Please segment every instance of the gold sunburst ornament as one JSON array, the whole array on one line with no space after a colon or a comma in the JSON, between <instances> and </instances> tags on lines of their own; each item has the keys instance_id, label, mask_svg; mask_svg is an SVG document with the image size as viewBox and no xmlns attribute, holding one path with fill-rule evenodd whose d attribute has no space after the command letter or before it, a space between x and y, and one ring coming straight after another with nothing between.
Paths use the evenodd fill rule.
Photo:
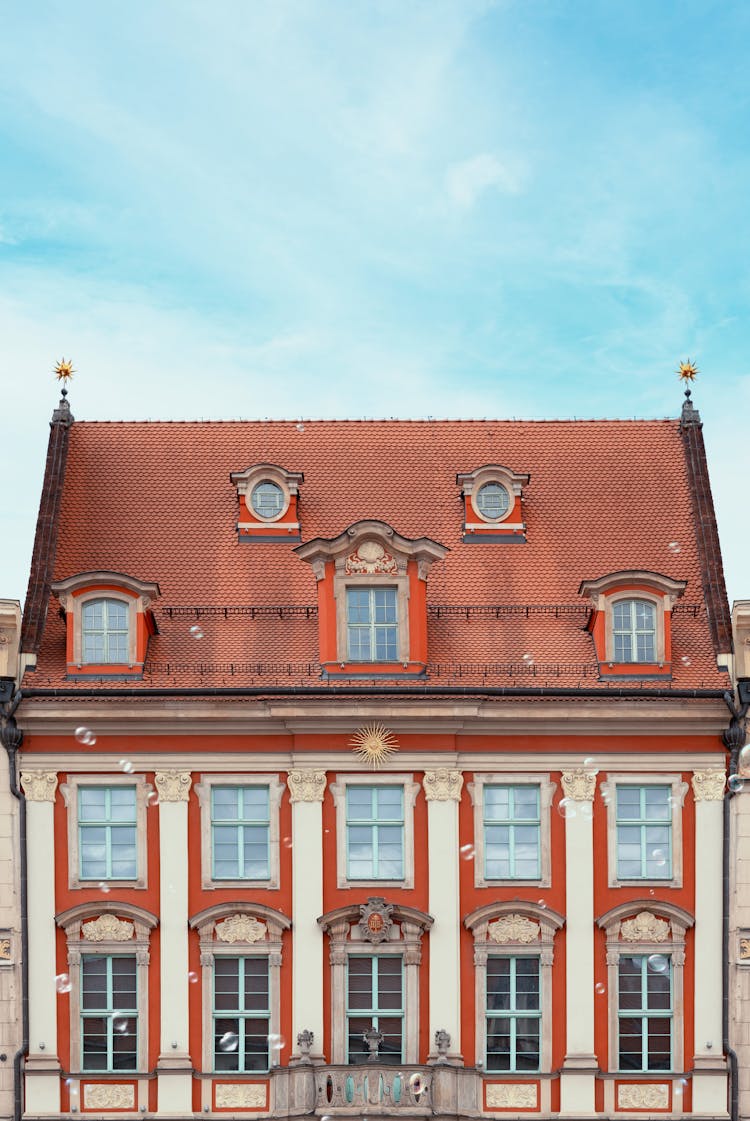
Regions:
<instances>
[{"instance_id":1,"label":"gold sunburst ornament","mask_svg":"<svg viewBox=\"0 0 750 1121\"><path fill-rule=\"evenodd\" d=\"M697 365L688 358L686 361L680 362L678 370L676 372L681 381L685 383L692 383L699 372Z\"/></svg>"},{"instance_id":2,"label":"gold sunburst ornament","mask_svg":"<svg viewBox=\"0 0 750 1121\"><path fill-rule=\"evenodd\" d=\"M54 372L59 382L62 381L65 387L72 378L75 372L72 362L63 358L55 365Z\"/></svg>"},{"instance_id":3,"label":"gold sunburst ornament","mask_svg":"<svg viewBox=\"0 0 750 1121\"><path fill-rule=\"evenodd\" d=\"M391 731L381 723L372 723L358 729L351 738L350 745L360 760L374 770L380 768L398 748L398 741Z\"/></svg>"}]
</instances>

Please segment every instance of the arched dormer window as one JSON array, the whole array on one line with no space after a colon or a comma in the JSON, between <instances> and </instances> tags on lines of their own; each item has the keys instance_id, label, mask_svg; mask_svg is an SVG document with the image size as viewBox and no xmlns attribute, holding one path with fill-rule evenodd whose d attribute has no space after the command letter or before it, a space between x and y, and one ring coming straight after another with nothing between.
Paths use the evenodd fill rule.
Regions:
<instances>
[{"instance_id":1,"label":"arched dormer window","mask_svg":"<svg viewBox=\"0 0 750 1121\"><path fill-rule=\"evenodd\" d=\"M608 1066L612 1072L662 1074L682 1071L684 1063L684 1032L683 1003L686 931L695 923L692 915L675 905L646 899L632 901L613 908L596 921L606 934L607 990L609 997L609 1027ZM626 1082L614 1086L618 1104L605 1102L605 1110L637 1108L632 1084ZM665 1084L658 1089L664 1093L664 1101L657 1108L669 1108L669 1086Z\"/></svg>"},{"instance_id":2,"label":"arched dormer window","mask_svg":"<svg viewBox=\"0 0 750 1121\"><path fill-rule=\"evenodd\" d=\"M66 650L67 673L70 677L105 676L127 677L141 675L146 657L149 636L159 633L151 605L160 592L158 584L140 580L119 572L99 570L81 573L52 584L51 590L58 598L66 620L67 633Z\"/></svg>"},{"instance_id":3,"label":"arched dormer window","mask_svg":"<svg viewBox=\"0 0 750 1121\"><path fill-rule=\"evenodd\" d=\"M357 522L334 539L316 539L296 548L297 555L311 565L317 581L320 658L324 672L330 676L341 675L393 676L424 673L427 661L427 630L426 581L431 564L443 558L449 550L428 538L407 539L382 521Z\"/></svg>"},{"instance_id":4,"label":"arched dormer window","mask_svg":"<svg viewBox=\"0 0 750 1121\"><path fill-rule=\"evenodd\" d=\"M550 1072L552 1059L552 972L555 934L565 923L562 915L536 904L515 900L491 903L476 910L464 919L464 924L473 933L475 976L475 1063L489 1074L525 1075ZM551 1103L539 1099L550 1094L548 1079L525 1086L527 1108L548 1111ZM487 1108L491 1108L493 1088L487 1085Z\"/></svg>"},{"instance_id":5,"label":"arched dormer window","mask_svg":"<svg viewBox=\"0 0 750 1121\"><path fill-rule=\"evenodd\" d=\"M230 473L230 481L236 485L239 506L237 525L238 541L243 542L261 542L300 541L300 525L298 508L300 484L304 482L304 475L300 472L291 472L275 464L259 463L244 470Z\"/></svg>"},{"instance_id":6,"label":"arched dormer window","mask_svg":"<svg viewBox=\"0 0 750 1121\"><path fill-rule=\"evenodd\" d=\"M592 636L601 677L671 676L671 617L674 604L684 592L687 583L654 572L638 570L623 570L592 580L583 580L578 591L591 601L591 612L587 626Z\"/></svg>"},{"instance_id":7,"label":"arched dormer window","mask_svg":"<svg viewBox=\"0 0 750 1121\"><path fill-rule=\"evenodd\" d=\"M456 482L461 487L464 510L463 542L511 541L525 541L525 524L523 520L522 501L523 487L529 484L530 476L500 465L488 464L467 473L457 473Z\"/></svg>"}]
</instances>

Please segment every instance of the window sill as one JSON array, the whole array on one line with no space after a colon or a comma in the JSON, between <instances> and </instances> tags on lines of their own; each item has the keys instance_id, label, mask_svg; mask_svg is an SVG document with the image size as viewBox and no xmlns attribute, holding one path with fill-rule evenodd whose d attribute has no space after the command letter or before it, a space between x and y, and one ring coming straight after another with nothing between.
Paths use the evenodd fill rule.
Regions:
<instances>
[{"instance_id":1,"label":"window sill","mask_svg":"<svg viewBox=\"0 0 750 1121\"><path fill-rule=\"evenodd\" d=\"M96 891L102 895L102 889L99 885L104 884L108 893L111 889L144 890L147 886L145 878L139 878L135 880L111 880L104 877L83 880L77 877L70 880L69 885L69 890L85 890Z\"/></svg>"},{"instance_id":2,"label":"window sill","mask_svg":"<svg viewBox=\"0 0 750 1121\"><path fill-rule=\"evenodd\" d=\"M203 890L232 890L236 889L243 890L279 890L279 885L278 881L270 879L262 880L238 879L226 880L208 879L202 883Z\"/></svg>"},{"instance_id":3,"label":"window sill","mask_svg":"<svg viewBox=\"0 0 750 1121\"><path fill-rule=\"evenodd\" d=\"M329 678L396 677L394 678L426 676L426 662L382 662L366 663L350 662L323 662L322 667L322 677Z\"/></svg>"},{"instance_id":4,"label":"window sill","mask_svg":"<svg viewBox=\"0 0 750 1121\"><path fill-rule=\"evenodd\" d=\"M671 679L672 675L671 668L671 662L637 663L621 663L608 661L599 663L599 675L603 678L622 678L626 679L635 677L642 679Z\"/></svg>"}]
</instances>

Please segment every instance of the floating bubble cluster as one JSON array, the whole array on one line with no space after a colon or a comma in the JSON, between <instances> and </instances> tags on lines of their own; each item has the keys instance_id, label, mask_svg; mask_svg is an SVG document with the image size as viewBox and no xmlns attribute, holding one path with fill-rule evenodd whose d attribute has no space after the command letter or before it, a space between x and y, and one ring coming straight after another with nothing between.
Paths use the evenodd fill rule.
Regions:
<instances>
[{"instance_id":1,"label":"floating bubble cluster","mask_svg":"<svg viewBox=\"0 0 750 1121\"><path fill-rule=\"evenodd\" d=\"M475 855L474 845L470 844L465 844L460 846L459 851L461 858L468 861L474 859Z\"/></svg>"},{"instance_id":2,"label":"floating bubble cluster","mask_svg":"<svg viewBox=\"0 0 750 1121\"><path fill-rule=\"evenodd\" d=\"M659 954L653 954L648 957L648 968L657 973L666 973L669 969L669 960L666 956Z\"/></svg>"},{"instance_id":3,"label":"floating bubble cluster","mask_svg":"<svg viewBox=\"0 0 750 1121\"><path fill-rule=\"evenodd\" d=\"M92 746L97 742L97 738L93 731L87 727L83 726L80 726L75 729L74 736L77 742L85 746Z\"/></svg>"},{"instance_id":4,"label":"floating bubble cluster","mask_svg":"<svg viewBox=\"0 0 750 1121\"><path fill-rule=\"evenodd\" d=\"M129 759L121 759L119 763L117 764L121 771L124 771L126 775L132 775L133 771L133 765Z\"/></svg>"},{"instance_id":5,"label":"floating bubble cluster","mask_svg":"<svg viewBox=\"0 0 750 1121\"><path fill-rule=\"evenodd\" d=\"M189 632L192 638L197 639L201 639L204 637L204 633L202 629L199 625L194 625L189 628Z\"/></svg>"},{"instance_id":6,"label":"floating bubble cluster","mask_svg":"<svg viewBox=\"0 0 750 1121\"><path fill-rule=\"evenodd\" d=\"M533 665L534 661L533 655L530 653L526 653L522 655L522 660L528 665Z\"/></svg>"},{"instance_id":7,"label":"floating bubble cluster","mask_svg":"<svg viewBox=\"0 0 750 1121\"><path fill-rule=\"evenodd\" d=\"M575 801L571 798L564 797L558 804L557 809L559 814L566 819L575 817L577 811Z\"/></svg>"},{"instance_id":8,"label":"floating bubble cluster","mask_svg":"<svg viewBox=\"0 0 750 1121\"><path fill-rule=\"evenodd\" d=\"M679 542L675 541L670 541L667 547L669 551L674 554L679 554L681 551L681 546Z\"/></svg>"},{"instance_id":9,"label":"floating bubble cluster","mask_svg":"<svg viewBox=\"0 0 750 1121\"><path fill-rule=\"evenodd\" d=\"M740 793L744 788L745 784L743 778L739 775L735 774L730 776L727 783L729 790L733 793Z\"/></svg>"},{"instance_id":10,"label":"floating bubble cluster","mask_svg":"<svg viewBox=\"0 0 750 1121\"><path fill-rule=\"evenodd\" d=\"M56 976L55 981L55 986L58 993L67 993L71 991L72 986L70 978L67 973L63 973Z\"/></svg>"},{"instance_id":11,"label":"floating bubble cluster","mask_svg":"<svg viewBox=\"0 0 750 1121\"><path fill-rule=\"evenodd\" d=\"M111 889L109 885L106 882L102 881L98 883L98 887L101 892L105 894L109 893Z\"/></svg>"}]
</instances>

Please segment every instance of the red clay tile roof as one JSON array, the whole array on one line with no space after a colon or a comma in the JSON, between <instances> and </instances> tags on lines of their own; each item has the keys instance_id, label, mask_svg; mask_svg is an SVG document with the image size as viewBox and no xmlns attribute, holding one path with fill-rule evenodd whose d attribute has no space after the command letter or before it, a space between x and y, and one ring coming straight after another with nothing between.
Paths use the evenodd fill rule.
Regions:
<instances>
[{"instance_id":1,"label":"red clay tile roof","mask_svg":"<svg viewBox=\"0 0 750 1121\"><path fill-rule=\"evenodd\" d=\"M584 630L587 609L577 593L581 580L624 568L650 569L688 582L673 624L673 684L675 688L722 688L728 679L718 672L703 600L700 563L683 442L677 421L387 421L287 422L76 422L71 429L54 576L58 580L85 570L114 569L160 585L162 594L154 609L161 633L150 640L144 686L320 684L315 612L280 617L230 613L183 614L172 609L258 605L316 605L316 586L311 568L293 553L294 545L237 542L237 496L228 474L265 460L304 474L299 506L303 540L333 537L360 518L382 519L409 538L428 536L451 549L445 560L432 566L428 579L430 682L439 684L598 686L592 637ZM523 501L527 543L462 543L462 506L455 476L492 461L531 475ZM37 669L28 685L64 685L64 626L52 600ZM512 606L513 612L450 614L437 608L460 605ZM194 638L189 628L199 622L203 637Z\"/></svg>"}]
</instances>

